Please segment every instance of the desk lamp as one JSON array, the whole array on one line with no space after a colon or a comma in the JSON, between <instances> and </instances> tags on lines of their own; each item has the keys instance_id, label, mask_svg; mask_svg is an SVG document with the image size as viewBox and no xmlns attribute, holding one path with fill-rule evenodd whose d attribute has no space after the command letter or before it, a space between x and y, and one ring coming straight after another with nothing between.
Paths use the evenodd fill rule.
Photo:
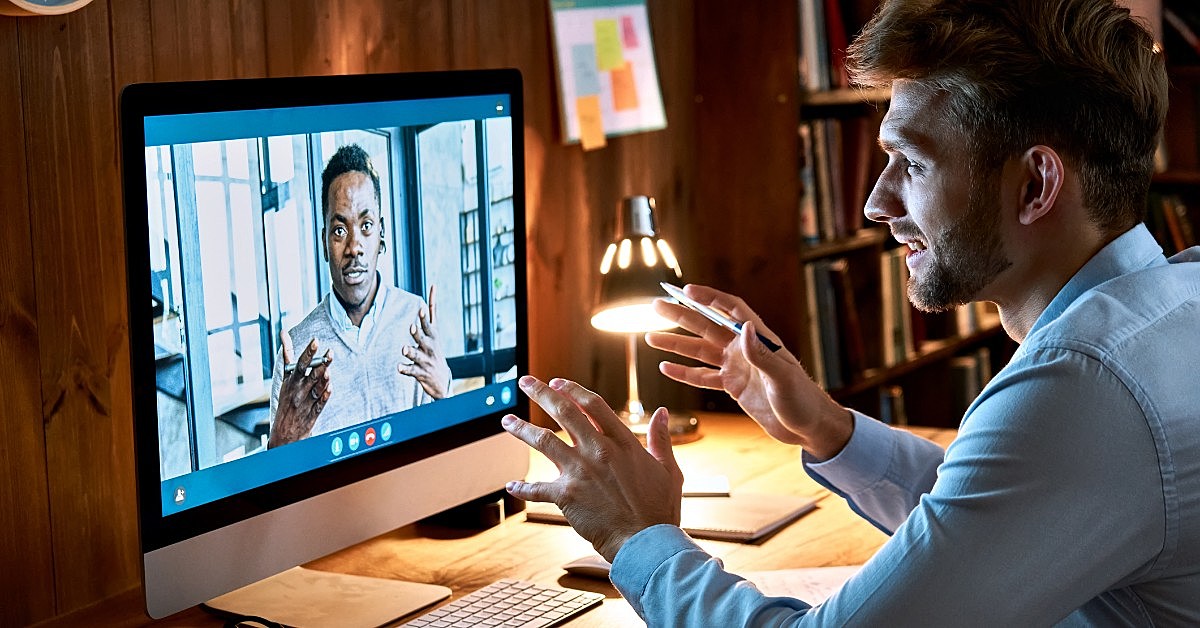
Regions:
<instances>
[{"instance_id":1,"label":"desk lamp","mask_svg":"<svg viewBox=\"0 0 1200 628\"><path fill-rule=\"evenodd\" d=\"M627 363L629 398L619 416L640 439L645 437L650 417L639 396L637 373L637 350L641 334L675 328L674 323L656 314L653 309L653 299L665 296L659 282L679 283L683 275L670 245L656 234L654 215L655 200L647 196L630 196L621 200L618 206L616 236L605 250L600 266L601 279L598 302L590 323L599 330L627 335ZM670 431L673 443L686 442L697 438L698 419L687 413L671 410Z\"/></svg>"}]
</instances>

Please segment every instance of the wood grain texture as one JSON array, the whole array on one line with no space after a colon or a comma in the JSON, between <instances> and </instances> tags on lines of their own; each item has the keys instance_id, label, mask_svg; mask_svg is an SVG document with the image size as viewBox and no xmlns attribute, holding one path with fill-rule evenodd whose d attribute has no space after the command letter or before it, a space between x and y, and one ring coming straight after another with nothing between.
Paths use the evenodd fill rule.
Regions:
<instances>
[{"instance_id":1,"label":"wood grain texture","mask_svg":"<svg viewBox=\"0 0 1200 628\"><path fill-rule=\"evenodd\" d=\"M703 25L703 45L695 45L697 74L696 167L698 174L695 183L697 215L705 218L695 222L697 247L710 257L701 280L740 295L790 347L803 347L802 334L807 328L799 258L798 107L796 8L795 0L765 0L752 11L723 0L696 0L696 22Z\"/></svg>"},{"instance_id":2,"label":"wood grain texture","mask_svg":"<svg viewBox=\"0 0 1200 628\"><path fill-rule=\"evenodd\" d=\"M236 0L215 1L201 0L166 0L149 3L149 31L139 34L149 40L155 80L191 80L260 77L266 74L263 7L260 2ZM113 50L120 50L119 42Z\"/></svg>"},{"instance_id":3,"label":"wood grain texture","mask_svg":"<svg viewBox=\"0 0 1200 628\"><path fill-rule=\"evenodd\" d=\"M265 14L268 70L272 76L345 74L447 69L447 56L449 47L446 3L432 0L406 0L391 2L380 0L305 0L285 3L267 2Z\"/></svg>"},{"instance_id":4,"label":"wood grain texture","mask_svg":"<svg viewBox=\"0 0 1200 628\"><path fill-rule=\"evenodd\" d=\"M24 20L19 24L28 176L33 265L37 295L42 419L44 423L58 613L74 609L127 589L138 581L138 569L132 451L132 430L125 302L124 240L122 232L108 14L106 3L93 3L84 9L61 17Z\"/></svg>"},{"instance_id":5,"label":"wood grain texture","mask_svg":"<svg viewBox=\"0 0 1200 628\"><path fill-rule=\"evenodd\" d=\"M0 569L0 591L20 591L26 594L11 596L0 607L0 625L21 625L52 616L55 612L49 500L42 421L38 324L32 247L25 145L21 140L24 121L21 98L18 20L0 17L0 137L10 139L0 156L0 209L5 225L0 231L0 248L7 260L0 267L0 364L8 365L4 386L0 386L0 565L22 567Z\"/></svg>"}]
</instances>

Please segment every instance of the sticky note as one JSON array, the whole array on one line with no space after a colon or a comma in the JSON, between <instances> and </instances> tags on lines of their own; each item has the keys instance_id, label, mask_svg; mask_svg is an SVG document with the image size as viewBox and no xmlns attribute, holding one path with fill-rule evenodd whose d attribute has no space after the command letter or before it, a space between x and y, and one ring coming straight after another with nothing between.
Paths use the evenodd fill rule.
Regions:
<instances>
[{"instance_id":1,"label":"sticky note","mask_svg":"<svg viewBox=\"0 0 1200 628\"><path fill-rule=\"evenodd\" d=\"M599 70L606 71L618 68L625 62L616 19L596 19L594 23L597 66Z\"/></svg>"},{"instance_id":2,"label":"sticky note","mask_svg":"<svg viewBox=\"0 0 1200 628\"><path fill-rule=\"evenodd\" d=\"M600 78L596 63L597 59L594 46L589 44L580 44L571 47L572 61L572 67L575 84L575 96L584 96L600 94L601 90Z\"/></svg>"},{"instance_id":3,"label":"sticky note","mask_svg":"<svg viewBox=\"0 0 1200 628\"><path fill-rule=\"evenodd\" d=\"M600 95L593 95L577 97L576 102L576 108L580 129L580 140L584 150L590 150L604 147L606 143L600 104Z\"/></svg>"},{"instance_id":4,"label":"sticky note","mask_svg":"<svg viewBox=\"0 0 1200 628\"><path fill-rule=\"evenodd\" d=\"M618 111L638 109L638 99L636 86L630 61L626 60L622 67L612 70L611 79L614 109Z\"/></svg>"},{"instance_id":5,"label":"sticky note","mask_svg":"<svg viewBox=\"0 0 1200 628\"><path fill-rule=\"evenodd\" d=\"M632 16L621 16L621 31L625 48L638 48L638 38L637 33Z\"/></svg>"}]
</instances>

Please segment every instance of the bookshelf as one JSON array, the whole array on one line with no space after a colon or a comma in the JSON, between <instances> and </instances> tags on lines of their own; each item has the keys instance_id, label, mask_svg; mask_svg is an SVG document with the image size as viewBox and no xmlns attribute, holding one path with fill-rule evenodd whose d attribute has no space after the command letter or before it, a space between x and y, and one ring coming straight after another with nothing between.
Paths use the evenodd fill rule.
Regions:
<instances>
[{"instance_id":1,"label":"bookshelf","mask_svg":"<svg viewBox=\"0 0 1200 628\"><path fill-rule=\"evenodd\" d=\"M1200 8L1191 0L1165 0L1162 4L1163 19L1162 38L1170 84L1170 102L1163 139L1156 161L1156 172L1153 176L1147 210L1146 223L1168 256L1180 250L1198 244L1197 234L1200 223L1200 128L1195 117L1200 108L1200 35Z\"/></svg>"}]
</instances>

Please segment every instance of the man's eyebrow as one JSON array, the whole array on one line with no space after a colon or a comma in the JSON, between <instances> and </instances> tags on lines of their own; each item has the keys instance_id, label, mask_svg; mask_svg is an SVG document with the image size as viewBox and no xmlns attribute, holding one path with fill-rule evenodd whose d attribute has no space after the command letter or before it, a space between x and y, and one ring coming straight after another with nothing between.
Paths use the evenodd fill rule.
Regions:
<instances>
[{"instance_id":1,"label":"man's eyebrow","mask_svg":"<svg viewBox=\"0 0 1200 628\"><path fill-rule=\"evenodd\" d=\"M886 152L916 152L924 154L930 153L933 143L930 137L922 133L893 129L886 139L881 132L877 141L880 148Z\"/></svg>"}]
</instances>

